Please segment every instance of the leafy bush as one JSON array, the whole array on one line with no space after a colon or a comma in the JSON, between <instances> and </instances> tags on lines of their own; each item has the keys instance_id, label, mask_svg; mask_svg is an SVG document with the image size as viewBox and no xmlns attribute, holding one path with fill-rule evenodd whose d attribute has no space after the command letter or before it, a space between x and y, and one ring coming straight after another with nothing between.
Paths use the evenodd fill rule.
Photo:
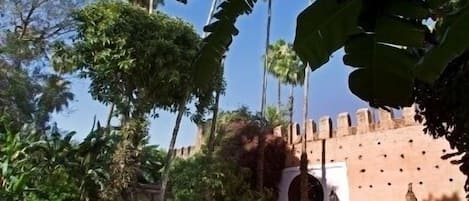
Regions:
<instances>
[{"instance_id":1,"label":"leafy bush","mask_svg":"<svg viewBox=\"0 0 469 201\"><path fill-rule=\"evenodd\" d=\"M231 161L227 161L220 158L208 158L205 154L200 154L186 160L178 160L175 164L171 172L171 184L170 182L171 191L174 201L205 201L209 200L224 201L236 201L240 200L247 201L255 201L272 200L273 196L272 192L268 190L264 192L258 192L251 190L250 185L247 180L251 174L249 169L240 167Z\"/></svg>"},{"instance_id":2,"label":"leafy bush","mask_svg":"<svg viewBox=\"0 0 469 201\"><path fill-rule=\"evenodd\" d=\"M273 131L270 127L276 125L280 116L272 116L266 123L260 116L249 111L247 107L242 107L236 110L220 112L217 125L218 129L214 139L215 149L211 159L205 146L200 154L186 160L179 160L175 165L171 172L171 191L175 201L184 200L228 200L245 200L249 201L256 200L275 200L277 196L277 186L281 178L281 173L284 168L286 152L286 144L282 137L274 136ZM264 152L264 186L265 190L261 192L254 190L257 182L258 147L257 140L263 129L265 133L266 146ZM205 130L210 126L210 121L205 124L201 125Z\"/></svg>"},{"instance_id":3,"label":"leafy bush","mask_svg":"<svg viewBox=\"0 0 469 201\"><path fill-rule=\"evenodd\" d=\"M55 129L49 132L38 132L33 125L24 125L20 131L16 132L11 131L7 126L2 126L0 133L0 200L17 201L59 201L82 200L99 200L102 191L110 178L112 155L118 143L121 139L118 132L107 133L98 123L97 129L93 129L81 143L74 142L72 138L75 133L61 134ZM160 177L160 170L163 165L163 152L156 146L148 146L144 141L142 149L142 155L138 158L141 163L137 175L142 183L156 182Z\"/></svg>"}]
</instances>

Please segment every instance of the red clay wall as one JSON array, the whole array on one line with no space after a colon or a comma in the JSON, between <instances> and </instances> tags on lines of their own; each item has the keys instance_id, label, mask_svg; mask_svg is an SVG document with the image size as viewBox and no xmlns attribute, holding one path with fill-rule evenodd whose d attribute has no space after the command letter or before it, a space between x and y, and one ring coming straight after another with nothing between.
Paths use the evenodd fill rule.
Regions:
<instances>
[{"instance_id":1,"label":"red clay wall","mask_svg":"<svg viewBox=\"0 0 469 201\"><path fill-rule=\"evenodd\" d=\"M318 130L312 120L308 124L307 147L309 163L314 164L337 162L346 162L350 196L350 201L388 201L405 200L405 195L407 191L407 184L412 181L415 194L419 201L460 201L465 200L464 186L465 176L459 172L458 166L450 164L450 161L439 158L445 153L452 152L447 142L443 139L436 140L422 132L422 126L413 123L413 109L409 108L403 111L403 119L394 119L392 114L380 110L378 122L373 122L368 109L360 109L357 113L357 126L351 126L350 117L347 113L340 114L337 121L338 125L334 128L329 117L321 118ZM294 135L289 139L292 152L287 163L288 167L298 166L298 159L300 155L300 136ZM298 131L294 128L293 134Z\"/></svg>"}]
</instances>

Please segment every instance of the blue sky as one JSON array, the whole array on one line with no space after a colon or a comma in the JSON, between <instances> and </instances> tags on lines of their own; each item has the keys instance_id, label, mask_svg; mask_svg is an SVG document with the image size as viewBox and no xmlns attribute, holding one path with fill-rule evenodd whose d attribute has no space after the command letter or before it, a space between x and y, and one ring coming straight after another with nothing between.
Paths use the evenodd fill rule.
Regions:
<instances>
[{"instance_id":1,"label":"blue sky","mask_svg":"<svg viewBox=\"0 0 469 201\"><path fill-rule=\"evenodd\" d=\"M227 88L225 96L221 98L220 107L225 110L234 109L245 104L252 110L259 110L261 98L262 70L263 63L262 59L265 43L267 4L259 1L251 15L241 17L236 24L241 33L236 36L225 61L225 77L227 84ZM309 114L310 118L317 120L322 116L328 115L335 119L339 112L351 112L353 121L356 109L367 106L367 104L356 97L348 90L348 74L353 70L342 63L343 51L340 50L333 55L328 63L311 74L310 79ZM105 121L108 111L107 107L93 100L88 93L89 82L87 80L73 79L73 86L72 90L76 95L76 99L67 111L54 115L54 120L58 122L60 127L64 129L77 131L77 138L82 138L91 128L94 115L101 122ZM308 1L299 1L273 0L271 42L282 39L292 42L294 37L296 22L296 16L307 6ZM167 0L165 6L160 9L170 15L179 17L193 24L197 31L202 35L202 29L207 17L211 1L192 0L186 5L178 3L173 0ZM150 134L150 143L159 145L164 148L168 147L176 115L161 111L160 117L151 121ZM188 118L184 118L176 144L178 147L190 145L194 142L196 127ZM295 93L295 118L298 122L301 118L303 88L297 87ZM271 76L268 81L268 104L276 105L276 81ZM286 103L289 91L289 87L284 87L282 91L282 101Z\"/></svg>"}]
</instances>

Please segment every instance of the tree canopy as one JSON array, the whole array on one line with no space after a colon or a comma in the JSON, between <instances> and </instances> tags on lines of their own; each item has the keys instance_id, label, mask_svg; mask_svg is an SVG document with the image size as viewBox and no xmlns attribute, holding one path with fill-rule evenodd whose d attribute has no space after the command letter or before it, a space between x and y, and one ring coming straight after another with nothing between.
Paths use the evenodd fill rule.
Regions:
<instances>
[{"instance_id":1,"label":"tree canopy","mask_svg":"<svg viewBox=\"0 0 469 201\"><path fill-rule=\"evenodd\" d=\"M283 83L286 84L294 85L294 86L303 84L304 78L304 69L307 67L301 61L300 59L293 50L293 45L283 40L278 40L273 44L269 45L269 49L270 49L268 57L269 64L267 67L268 72L273 75Z\"/></svg>"},{"instance_id":2,"label":"tree canopy","mask_svg":"<svg viewBox=\"0 0 469 201\"><path fill-rule=\"evenodd\" d=\"M66 108L70 102L74 99L74 95L70 92L70 82L63 78L63 72L51 69L50 55L55 46L67 39L65 35L73 30L73 21L71 17L72 13L81 5L82 1L56 0L20 0L16 1L0 1L0 48L0 115L7 115L19 126L24 123L35 123L38 128L45 129L49 126L50 115L54 112L58 112Z\"/></svg>"},{"instance_id":3,"label":"tree canopy","mask_svg":"<svg viewBox=\"0 0 469 201\"><path fill-rule=\"evenodd\" d=\"M200 37L195 32L192 26L179 19L170 17L160 12L150 15L143 10L128 4L115 2L111 3L102 2L93 4L78 12L75 18L78 24L78 35L72 51L58 56L63 61L72 61L81 71L83 76L91 80L90 93L96 99L106 104L111 103L116 104L118 110L145 114L157 109L164 109L174 111L181 102L195 98L198 111L202 113L212 103L212 92L220 85L216 79L206 80L210 84L211 88L202 88L195 84L192 74L196 71L190 66L199 49Z\"/></svg>"}]
</instances>

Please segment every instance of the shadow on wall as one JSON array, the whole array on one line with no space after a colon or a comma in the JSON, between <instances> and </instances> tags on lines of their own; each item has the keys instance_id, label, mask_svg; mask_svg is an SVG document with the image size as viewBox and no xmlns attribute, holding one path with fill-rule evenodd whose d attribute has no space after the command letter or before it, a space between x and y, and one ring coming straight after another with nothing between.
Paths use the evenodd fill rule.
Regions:
<instances>
[{"instance_id":1,"label":"shadow on wall","mask_svg":"<svg viewBox=\"0 0 469 201\"><path fill-rule=\"evenodd\" d=\"M257 174L258 156L258 138L261 130L258 124L254 122L237 122L235 121L230 124L220 143L217 147L217 154L221 157L227 160L234 161L241 167L249 169L252 174L248 181L254 189L257 185L258 178ZM286 158L290 152L288 149L286 141L280 136L275 135L273 129L266 129L263 134L265 142L264 147L263 181L264 187L270 188L274 190L274 194L278 193L277 185L280 181L285 164Z\"/></svg>"},{"instance_id":2,"label":"shadow on wall","mask_svg":"<svg viewBox=\"0 0 469 201\"><path fill-rule=\"evenodd\" d=\"M462 201L464 200L460 198L456 192L455 192L450 196L445 195L439 198L434 197L432 194L429 195L427 199L423 199L423 201Z\"/></svg>"}]
</instances>

